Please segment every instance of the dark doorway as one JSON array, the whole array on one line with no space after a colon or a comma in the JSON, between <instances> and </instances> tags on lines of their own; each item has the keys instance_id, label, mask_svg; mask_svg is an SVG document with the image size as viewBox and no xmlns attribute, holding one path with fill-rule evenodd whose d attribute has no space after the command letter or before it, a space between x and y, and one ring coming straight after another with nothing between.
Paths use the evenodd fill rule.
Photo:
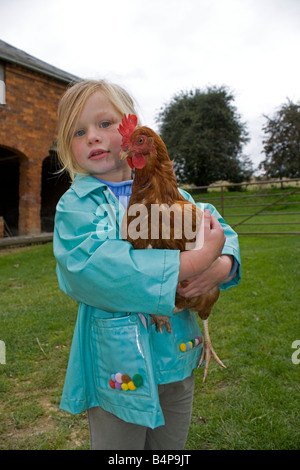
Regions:
<instances>
[{"instance_id":1,"label":"dark doorway","mask_svg":"<svg viewBox=\"0 0 300 470\"><path fill-rule=\"evenodd\" d=\"M0 216L2 216L4 220L4 236L18 236L19 203L19 171L20 157L12 150L0 147Z\"/></svg>"},{"instance_id":2,"label":"dark doorway","mask_svg":"<svg viewBox=\"0 0 300 470\"><path fill-rule=\"evenodd\" d=\"M56 152L54 150L50 150L49 156L44 159L42 167L42 177L41 200L41 228L42 232L53 232L54 226L54 221L56 205L60 198L69 187L70 185L70 177L64 172L59 174L58 172L60 168Z\"/></svg>"}]
</instances>

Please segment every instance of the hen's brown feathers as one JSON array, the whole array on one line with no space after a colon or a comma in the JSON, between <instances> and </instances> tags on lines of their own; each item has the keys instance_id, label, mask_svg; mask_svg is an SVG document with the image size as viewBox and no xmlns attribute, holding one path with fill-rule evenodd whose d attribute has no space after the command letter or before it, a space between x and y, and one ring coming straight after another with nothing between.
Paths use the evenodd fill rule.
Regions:
<instances>
[{"instance_id":1,"label":"hen's brown feathers","mask_svg":"<svg viewBox=\"0 0 300 470\"><path fill-rule=\"evenodd\" d=\"M146 163L144 167L135 170L135 175L132 187L132 193L127 210L127 217L123 219L122 234L123 238L129 241L137 249L151 248L162 249L171 249L183 251L193 248L196 233L199 229L203 213L196 205L187 201L178 190L176 176L164 142L155 132L146 127L137 127L129 139L129 144L126 148L127 155L131 158L134 154L141 153L145 157ZM176 307L182 310L186 308L191 309L199 313L200 317L204 319L208 318L211 308L218 298L220 289L216 288L207 294L189 299L176 295ZM145 137L140 145L141 137Z\"/></svg>"},{"instance_id":2,"label":"hen's brown feathers","mask_svg":"<svg viewBox=\"0 0 300 470\"><path fill-rule=\"evenodd\" d=\"M182 196L177 187L176 176L165 145L161 138L153 131L146 127L138 127L132 132L132 116L123 119L120 132L123 137L122 146L123 154L121 158L127 158L128 165L136 171L132 187L132 193L127 210L122 223L122 237L130 242L137 249L153 248L158 249L170 249L184 251L193 248L201 221L203 213L196 205L189 202ZM216 354L210 341L208 329L208 317L214 304L219 296L219 287L215 287L206 294L191 298L186 298L176 294L175 303L177 311L188 309L196 311L203 321L204 335L204 344L199 364L205 362L203 380L206 378L209 363L211 356L223 367L225 367ZM171 333L171 327L167 316L151 315L151 320L162 333L163 326Z\"/></svg>"}]
</instances>

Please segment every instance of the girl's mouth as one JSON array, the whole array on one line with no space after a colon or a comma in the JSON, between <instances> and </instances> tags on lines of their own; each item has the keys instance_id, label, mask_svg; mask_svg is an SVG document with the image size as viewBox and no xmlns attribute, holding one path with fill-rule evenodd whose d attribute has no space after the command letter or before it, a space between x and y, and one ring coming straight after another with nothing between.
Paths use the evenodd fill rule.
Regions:
<instances>
[{"instance_id":1,"label":"girl's mouth","mask_svg":"<svg viewBox=\"0 0 300 470\"><path fill-rule=\"evenodd\" d=\"M103 158L108 155L109 152L107 150L101 149L95 149L91 151L89 155L89 159L95 160Z\"/></svg>"}]
</instances>

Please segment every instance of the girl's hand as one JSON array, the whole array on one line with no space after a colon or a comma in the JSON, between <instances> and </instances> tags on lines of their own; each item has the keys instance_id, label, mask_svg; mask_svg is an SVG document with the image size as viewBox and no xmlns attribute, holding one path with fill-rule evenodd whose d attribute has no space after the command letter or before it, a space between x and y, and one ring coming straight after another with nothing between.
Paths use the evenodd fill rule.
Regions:
<instances>
[{"instance_id":1,"label":"girl's hand","mask_svg":"<svg viewBox=\"0 0 300 470\"><path fill-rule=\"evenodd\" d=\"M198 233L196 238L197 240L195 249L190 251L180 252L180 268L178 282L200 274L208 269L211 265L221 254L226 238L224 232L224 230L216 218L211 214L209 210L204 210L204 218L202 226L199 231L203 230L202 235ZM202 238L203 240L203 244L197 242Z\"/></svg>"},{"instance_id":2,"label":"girl's hand","mask_svg":"<svg viewBox=\"0 0 300 470\"><path fill-rule=\"evenodd\" d=\"M180 295L187 298L205 294L214 287L219 284L226 281L231 270L233 257L230 255L222 255L206 270L200 274L178 283L176 292Z\"/></svg>"},{"instance_id":3,"label":"girl's hand","mask_svg":"<svg viewBox=\"0 0 300 470\"><path fill-rule=\"evenodd\" d=\"M203 247L210 252L213 260L217 259L221 254L226 238L224 234L224 230L217 219L213 216L209 210L204 210L204 227L202 228L203 234L201 238L200 234L200 239L203 237ZM197 233L196 240L199 238ZM197 240L196 242L196 250L197 248Z\"/></svg>"}]
</instances>

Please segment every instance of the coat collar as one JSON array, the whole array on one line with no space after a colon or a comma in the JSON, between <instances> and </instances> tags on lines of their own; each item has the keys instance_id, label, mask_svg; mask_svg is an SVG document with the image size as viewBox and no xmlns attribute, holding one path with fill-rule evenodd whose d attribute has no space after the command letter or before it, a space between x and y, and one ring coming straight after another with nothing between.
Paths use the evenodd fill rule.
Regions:
<instances>
[{"instance_id":1,"label":"coat collar","mask_svg":"<svg viewBox=\"0 0 300 470\"><path fill-rule=\"evenodd\" d=\"M102 190L107 189L107 186L92 176L91 175L87 175L77 174L73 182L71 187L80 198L84 197L91 192L97 189L98 190Z\"/></svg>"}]
</instances>

